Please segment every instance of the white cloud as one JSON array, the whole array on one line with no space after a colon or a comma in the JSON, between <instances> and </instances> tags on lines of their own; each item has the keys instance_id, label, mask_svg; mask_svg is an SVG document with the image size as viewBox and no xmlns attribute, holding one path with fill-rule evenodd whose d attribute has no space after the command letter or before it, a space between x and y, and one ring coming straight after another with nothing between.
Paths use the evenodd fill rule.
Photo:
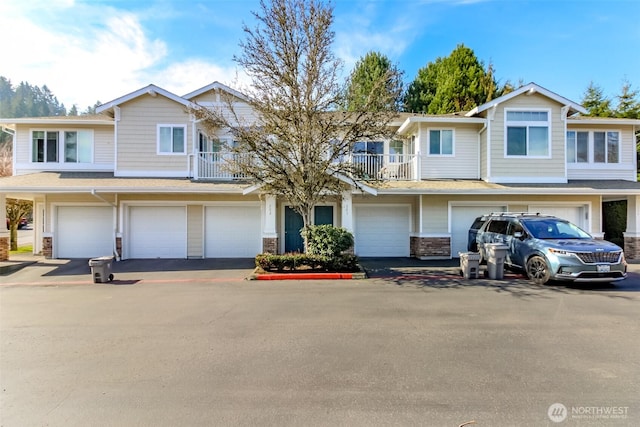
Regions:
<instances>
[{"instance_id":1,"label":"white cloud","mask_svg":"<svg viewBox=\"0 0 640 427\"><path fill-rule=\"evenodd\" d=\"M182 63L168 63L169 49L165 41L150 37L136 14L96 4L76 4L71 0L38 0L24 5L0 5L0 14L3 18L3 33L11 35L3 48L3 64L0 74L10 79L14 85L24 80L35 86L47 85L57 97L67 108L76 103L80 111L98 100L105 102L153 83L182 95L217 80L225 84L232 83L236 69L222 67L205 61L193 59Z\"/></svg>"},{"instance_id":2,"label":"white cloud","mask_svg":"<svg viewBox=\"0 0 640 427\"><path fill-rule=\"evenodd\" d=\"M247 75L240 70L232 66L228 67L224 67L198 59L192 59L184 62L176 63L170 65L165 69L149 77L157 79L153 83L174 93L181 96L207 85L215 81L232 87L239 90L249 85L250 81Z\"/></svg>"},{"instance_id":3,"label":"white cloud","mask_svg":"<svg viewBox=\"0 0 640 427\"><path fill-rule=\"evenodd\" d=\"M410 45L416 36L420 21L407 19L406 10L401 8L398 16L390 16L392 11L387 9L380 11L377 3L372 2L366 4L355 12L341 14L336 22L337 26L335 41L335 54L345 63L345 72L349 73L357 61L369 51L377 51L387 56L391 59L400 57Z\"/></svg>"}]
</instances>

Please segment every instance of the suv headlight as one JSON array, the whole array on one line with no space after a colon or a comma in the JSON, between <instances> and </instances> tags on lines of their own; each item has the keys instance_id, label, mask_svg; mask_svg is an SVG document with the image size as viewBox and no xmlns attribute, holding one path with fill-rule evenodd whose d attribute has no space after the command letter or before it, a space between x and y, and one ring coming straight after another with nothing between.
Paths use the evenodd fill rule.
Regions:
<instances>
[{"instance_id":1,"label":"suv headlight","mask_svg":"<svg viewBox=\"0 0 640 427\"><path fill-rule=\"evenodd\" d=\"M552 248L548 248L549 253L556 255L566 255L564 256L570 255L574 255L574 253L569 251L556 249Z\"/></svg>"}]
</instances>

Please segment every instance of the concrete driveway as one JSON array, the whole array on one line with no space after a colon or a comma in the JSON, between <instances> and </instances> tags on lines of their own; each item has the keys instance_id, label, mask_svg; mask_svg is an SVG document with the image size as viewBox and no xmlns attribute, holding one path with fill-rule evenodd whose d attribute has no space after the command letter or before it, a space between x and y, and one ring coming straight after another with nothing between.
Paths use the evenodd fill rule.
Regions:
<instances>
[{"instance_id":1,"label":"concrete driveway","mask_svg":"<svg viewBox=\"0 0 640 427\"><path fill-rule=\"evenodd\" d=\"M513 425L637 425L640 420L639 303L640 277L637 264L625 285L601 289L559 286L535 287L518 278L506 281L431 279L430 270L408 274L379 274L375 279L347 281L251 282L242 280L245 269L172 271L152 274L130 264L132 271L119 271L116 277L132 281L124 286L90 284L64 286L69 278L85 276L61 269L47 272L52 283L31 286L0 286L0 426L224 425L457 425L474 419L479 426ZM547 412L561 404L569 411L563 424L553 423Z\"/></svg>"}]
</instances>

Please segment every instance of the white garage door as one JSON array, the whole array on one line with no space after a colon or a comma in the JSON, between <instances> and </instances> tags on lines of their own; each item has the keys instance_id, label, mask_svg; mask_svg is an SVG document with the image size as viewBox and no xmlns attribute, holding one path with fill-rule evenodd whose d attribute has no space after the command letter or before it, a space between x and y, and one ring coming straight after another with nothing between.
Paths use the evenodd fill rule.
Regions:
<instances>
[{"instance_id":1,"label":"white garage door","mask_svg":"<svg viewBox=\"0 0 640 427\"><path fill-rule=\"evenodd\" d=\"M538 213L552 215L569 221L586 230L586 223L584 213L584 206L571 206L537 205L529 205L529 213Z\"/></svg>"},{"instance_id":2,"label":"white garage door","mask_svg":"<svg viewBox=\"0 0 640 427\"><path fill-rule=\"evenodd\" d=\"M112 255L114 247L114 240L113 207L85 207L59 206L57 210L56 258L89 258Z\"/></svg>"},{"instance_id":3,"label":"white garage door","mask_svg":"<svg viewBox=\"0 0 640 427\"><path fill-rule=\"evenodd\" d=\"M187 237L186 207L138 206L129 208L129 258L186 258L186 241Z\"/></svg>"},{"instance_id":4,"label":"white garage door","mask_svg":"<svg viewBox=\"0 0 640 427\"><path fill-rule=\"evenodd\" d=\"M205 258L236 258L253 257L262 251L261 214L259 206L207 206L205 212Z\"/></svg>"},{"instance_id":5,"label":"white garage door","mask_svg":"<svg viewBox=\"0 0 640 427\"><path fill-rule=\"evenodd\" d=\"M410 253L410 206L376 206L362 205L354 207L355 237L355 254L359 256L384 257L408 257Z\"/></svg>"},{"instance_id":6,"label":"white garage door","mask_svg":"<svg viewBox=\"0 0 640 427\"><path fill-rule=\"evenodd\" d=\"M459 252L468 252L468 231L474 220L481 215L493 212L502 212L506 210L506 206L494 205L485 205L481 206L451 206L451 256L457 258Z\"/></svg>"}]
</instances>

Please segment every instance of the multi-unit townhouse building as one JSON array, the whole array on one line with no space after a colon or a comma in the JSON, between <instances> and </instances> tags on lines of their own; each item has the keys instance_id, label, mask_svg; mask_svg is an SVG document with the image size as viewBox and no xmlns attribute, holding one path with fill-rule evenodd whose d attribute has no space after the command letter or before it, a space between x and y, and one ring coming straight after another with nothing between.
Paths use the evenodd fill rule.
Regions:
<instances>
[{"instance_id":1,"label":"multi-unit townhouse building","mask_svg":"<svg viewBox=\"0 0 640 427\"><path fill-rule=\"evenodd\" d=\"M0 119L2 130L13 134L13 176L0 179L0 215L4 215L6 197L28 199L34 202L34 252L53 258L86 258L110 254L123 258L186 258L251 257L261 252L287 252L301 249L301 218L282 199L266 193L221 166L233 160L221 142L233 143L229 134L210 135L188 111L193 102L203 106L222 106L222 95L234 95L239 110L252 114L243 94L217 82L180 97L152 84L100 106L94 116ZM640 185L637 181L635 132L640 128L640 120L586 117L584 107L538 85L532 83L467 112L443 115L400 114L392 124L397 136L389 141L363 141L357 144L351 159L367 170L368 184L333 196L315 210L315 223L330 223L355 233L355 253L360 256L450 258L467 249L467 229L477 215L499 211L522 211L550 213L569 219L596 237L603 237L602 204L609 200L626 200L628 208L625 250L628 258L640 258ZM7 232L0 232L0 255L6 258L9 239Z\"/></svg>"}]
</instances>

